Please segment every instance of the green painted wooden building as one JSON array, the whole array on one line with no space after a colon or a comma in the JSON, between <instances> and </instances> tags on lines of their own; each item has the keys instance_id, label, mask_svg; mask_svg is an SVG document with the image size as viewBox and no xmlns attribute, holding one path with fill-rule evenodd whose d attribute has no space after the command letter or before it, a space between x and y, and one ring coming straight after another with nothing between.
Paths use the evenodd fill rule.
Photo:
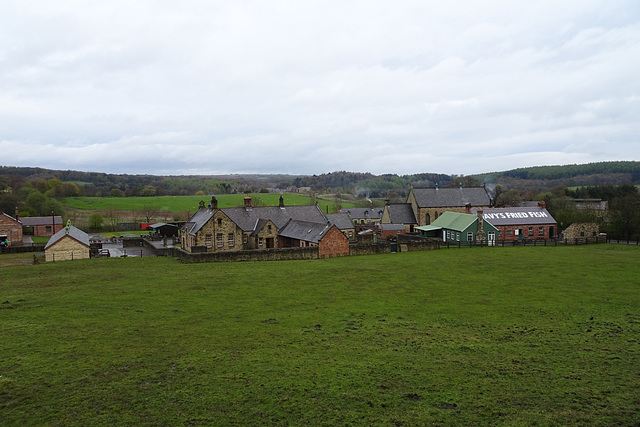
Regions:
<instances>
[{"instance_id":1,"label":"green painted wooden building","mask_svg":"<svg viewBox=\"0 0 640 427\"><path fill-rule=\"evenodd\" d=\"M443 242L466 244L485 244L492 245L497 241L499 233L498 229L482 217L482 211L478 211L477 215L471 214L445 211L434 221L428 225L416 227L414 228L425 236L432 237L441 238ZM480 219L483 226L479 227Z\"/></svg>"}]
</instances>

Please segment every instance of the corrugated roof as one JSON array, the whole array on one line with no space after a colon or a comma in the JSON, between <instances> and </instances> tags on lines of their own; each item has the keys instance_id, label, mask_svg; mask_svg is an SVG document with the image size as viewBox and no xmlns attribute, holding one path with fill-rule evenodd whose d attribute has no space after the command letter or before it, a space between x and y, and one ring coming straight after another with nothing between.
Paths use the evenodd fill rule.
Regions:
<instances>
[{"instance_id":1,"label":"corrugated roof","mask_svg":"<svg viewBox=\"0 0 640 427\"><path fill-rule=\"evenodd\" d=\"M555 224L555 220L545 208L537 207L514 207L510 208L498 208L482 209L484 219L495 226L524 225ZM477 213L478 209L472 209L472 212Z\"/></svg>"},{"instance_id":2,"label":"corrugated roof","mask_svg":"<svg viewBox=\"0 0 640 427\"><path fill-rule=\"evenodd\" d=\"M88 234L77 228L73 226L69 226L68 233L66 227L61 229L50 238L48 242L45 246L45 250L54 244L66 237L70 237L88 247L90 243Z\"/></svg>"},{"instance_id":3,"label":"corrugated roof","mask_svg":"<svg viewBox=\"0 0 640 427\"><path fill-rule=\"evenodd\" d=\"M414 195L418 206L422 208L437 207L463 207L469 204L477 207L490 206L490 199L486 190L484 187L459 187L455 188L416 188L412 189Z\"/></svg>"},{"instance_id":4,"label":"corrugated roof","mask_svg":"<svg viewBox=\"0 0 640 427\"><path fill-rule=\"evenodd\" d=\"M418 227L415 229L426 231L441 229L442 228L461 232L465 230L476 221L477 217L476 215L445 211L438 218L429 225Z\"/></svg>"}]
</instances>

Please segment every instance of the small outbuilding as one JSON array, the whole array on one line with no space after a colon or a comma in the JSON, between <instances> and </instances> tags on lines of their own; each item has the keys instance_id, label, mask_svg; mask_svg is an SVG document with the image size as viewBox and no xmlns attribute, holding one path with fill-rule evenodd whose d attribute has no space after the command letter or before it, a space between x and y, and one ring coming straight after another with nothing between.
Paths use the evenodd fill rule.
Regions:
<instances>
[{"instance_id":1,"label":"small outbuilding","mask_svg":"<svg viewBox=\"0 0 640 427\"><path fill-rule=\"evenodd\" d=\"M337 227L329 222L324 224L293 220L290 220L280 231L278 238L278 246L282 248L291 247L318 247L318 255L320 259L341 256L348 256L350 253L349 240Z\"/></svg>"},{"instance_id":2,"label":"small outbuilding","mask_svg":"<svg viewBox=\"0 0 640 427\"><path fill-rule=\"evenodd\" d=\"M90 258L90 242L88 234L73 226L69 225L59 231L51 237L45 248L45 261L55 261Z\"/></svg>"},{"instance_id":3,"label":"small outbuilding","mask_svg":"<svg viewBox=\"0 0 640 427\"><path fill-rule=\"evenodd\" d=\"M154 234L160 235L164 237L175 237L179 235L179 229L176 225L172 224L164 223L156 223L150 224L146 227L146 230L153 231Z\"/></svg>"}]
</instances>

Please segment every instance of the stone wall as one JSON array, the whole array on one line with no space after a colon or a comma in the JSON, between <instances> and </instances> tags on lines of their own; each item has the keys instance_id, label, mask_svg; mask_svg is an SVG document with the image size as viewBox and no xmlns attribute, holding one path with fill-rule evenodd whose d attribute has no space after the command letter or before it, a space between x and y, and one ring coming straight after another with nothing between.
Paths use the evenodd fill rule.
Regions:
<instances>
[{"instance_id":1,"label":"stone wall","mask_svg":"<svg viewBox=\"0 0 640 427\"><path fill-rule=\"evenodd\" d=\"M172 254L173 256L186 263L209 262L258 261L294 260L313 259L318 259L318 247L306 247L304 248L290 248L259 250L249 250L226 252L189 253L179 248L174 248Z\"/></svg>"},{"instance_id":2,"label":"stone wall","mask_svg":"<svg viewBox=\"0 0 640 427\"><path fill-rule=\"evenodd\" d=\"M599 227L597 223L574 223L564 230L563 239L568 240L590 238L596 238L599 234Z\"/></svg>"},{"instance_id":3,"label":"stone wall","mask_svg":"<svg viewBox=\"0 0 640 427\"><path fill-rule=\"evenodd\" d=\"M350 244L350 255L353 256L366 255L385 254L391 252L391 243L384 241L376 243L364 244Z\"/></svg>"},{"instance_id":4,"label":"stone wall","mask_svg":"<svg viewBox=\"0 0 640 427\"><path fill-rule=\"evenodd\" d=\"M74 260L88 258L90 257L89 247L84 245L70 237L63 237L63 238L45 250L45 261L51 261Z\"/></svg>"}]
</instances>

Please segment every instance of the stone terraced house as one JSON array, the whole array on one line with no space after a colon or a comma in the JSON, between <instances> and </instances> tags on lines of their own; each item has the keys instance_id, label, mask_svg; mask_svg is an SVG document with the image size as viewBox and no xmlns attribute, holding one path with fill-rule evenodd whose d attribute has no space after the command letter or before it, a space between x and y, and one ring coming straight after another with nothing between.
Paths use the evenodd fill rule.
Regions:
<instances>
[{"instance_id":1,"label":"stone terraced house","mask_svg":"<svg viewBox=\"0 0 640 427\"><path fill-rule=\"evenodd\" d=\"M346 241L348 255L348 239L337 227L333 226L317 205L285 206L283 197L281 195L279 206L252 206L251 197L245 196L244 207L218 208L217 201L213 196L209 206L200 208L187 222L182 230L181 237L182 249L191 253L225 252L258 249L274 249L286 247L299 247L314 246L329 245L329 240ZM297 224L313 224L312 230L305 236L293 231ZM335 255L344 253L342 243L338 243Z\"/></svg>"}]
</instances>

